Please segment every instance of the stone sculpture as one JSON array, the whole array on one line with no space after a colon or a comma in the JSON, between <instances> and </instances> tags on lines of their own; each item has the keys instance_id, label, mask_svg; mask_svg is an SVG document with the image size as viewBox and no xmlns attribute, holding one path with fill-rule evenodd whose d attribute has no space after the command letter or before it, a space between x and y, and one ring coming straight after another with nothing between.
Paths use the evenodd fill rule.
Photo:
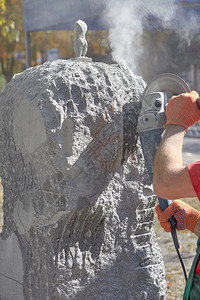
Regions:
<instances>
[{"instance_id":1,"label":"stone sculpture","mask_svg":"<svg viewBox=\"0 0 200 300\"><path fill-rule=\"evenodd\" d=\"M87 31L87 25L84 21L80 20L79 20L75 22L74 27L74 31L75 35L74 40L74 50L76 54L77 57L81 57L82 55L84 58L87 52L88 46L87 42L85 38L85 35Z\"/></svg>"},{"instance_id":2,"label":"stone sculpture","mask_svg":"<svg viewBox=\"0 0 200 300\"><path fill-rule=\"evenodd\" d=\"M75 60L57 60L26 70L13 78L0 96L0 172L4 189L4 224L0 239L0 299L19 300L76 300L95 299L104 300L147 300L163 299L166 287L163 261L153 228L154 200L144 165L144 161L140 145L137 141L136 127L140 106L139 100L146 85L141 78L134 75L128 70L116 65L107 65L103 63L85 63Z\"/></svg>"}]
</instances>

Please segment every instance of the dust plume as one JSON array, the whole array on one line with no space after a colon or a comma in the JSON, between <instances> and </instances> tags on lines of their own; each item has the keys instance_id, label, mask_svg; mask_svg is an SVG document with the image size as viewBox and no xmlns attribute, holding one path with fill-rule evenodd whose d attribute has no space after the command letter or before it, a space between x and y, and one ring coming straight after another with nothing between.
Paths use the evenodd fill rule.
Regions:
<instances>
[{"instance_id":1,"label":"dust plume","mask_svg":"<svg viewBox=\"0 0 200 300\"><path fill-rule=\"evenodd\" d=\"M106 11L105 15L106 21L109 25L109 39L112 52L112 56L114 61L125 66L130 68L133 72L137 72L137 63L138 57L142 55L143 47L142 49L141 38L147 22L148 17L150 26L154 27L154 20L159 20L159 24L164 28L166 28L170 26L173 19L176 11L175 0L169 0L165 1L161 0L123 0L125 1L117 0L107 0Z\"/></svg>"}]
</instances>

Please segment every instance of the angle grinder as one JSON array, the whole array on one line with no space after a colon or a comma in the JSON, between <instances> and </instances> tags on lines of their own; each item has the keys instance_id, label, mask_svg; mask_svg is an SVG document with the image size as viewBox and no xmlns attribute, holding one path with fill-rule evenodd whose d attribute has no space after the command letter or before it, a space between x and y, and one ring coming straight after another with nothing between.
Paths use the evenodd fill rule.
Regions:
<instances>
[{"instance_id":1,"label":"angle grinder","mask_svg":"<svg viewBox=\"0 0 200 300\"><path fill-rule=\"evenodd\" d=\"M137 130L139 135L146 166L149 176L151 183L153 183L153 168L155 155L158 147L162 139L162 136L166 122L165 109L168 102L171 97L179 94L184 93L190 92L190 89L186 82L180 77L174 74L168 73L163 73L157 77L152 80L146 87L143 94L142 105L140 114L138 120ZM176 230L175 228L176 224L176 219L172 216L169 220L171 224L171 232L173 241L182 266L184 273L186 281L187 277L184 265L179 252L179 245ZM163 212L172 202L172 200L168 200L158 197L159 204Z\"/></svg>"}]
</instances>

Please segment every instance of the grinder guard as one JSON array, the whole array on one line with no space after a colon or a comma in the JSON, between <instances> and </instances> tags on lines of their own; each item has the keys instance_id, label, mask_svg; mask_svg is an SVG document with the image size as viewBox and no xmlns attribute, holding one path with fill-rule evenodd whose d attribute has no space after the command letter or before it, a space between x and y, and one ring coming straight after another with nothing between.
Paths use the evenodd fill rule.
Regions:
<instances>
[{"instance_id":1,"label":"grinder guard","mask_svg":"<svg viewBox=\"0 0 200 300\"><path fill-rule=\"evenodd\" d=\"M138 120L138 124L137 128L139 133L142 131L148 131L154 129L160 128L164 128L166 122L166 118L164 113L166 105L171 97L179 94L184 93L190 92L190 88L184 80L178 76L170 73L163 73L151 81L146 87L143 94L142 106L140 114Z\"/></svg>"}]
</instances>

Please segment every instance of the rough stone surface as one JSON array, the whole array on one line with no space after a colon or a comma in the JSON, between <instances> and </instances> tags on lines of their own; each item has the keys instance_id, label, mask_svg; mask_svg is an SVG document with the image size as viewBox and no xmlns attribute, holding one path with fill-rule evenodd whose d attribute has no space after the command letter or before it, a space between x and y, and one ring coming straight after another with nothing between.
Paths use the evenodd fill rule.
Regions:
<instances>
[{"instance_id":1,"label":"rough stone surface","mask_svg":"<svg viewBox=\"0 0 200 300\"><path fill-rule=\"evenodd\" d=\"M166 286L163 261L153 228L154 208L154 199L145 167L140 145L137 140L136 127L140 106L139 100L145 86L143 80L118 65L107 65L103 63L89 63L72 60L59 60L26 70L13 78L0 97L0 170L4 191L4 224L0 239L0 299L21 300L34 300L96 299L101 300L147 300L163 299ZM7 285L10 289L1 288Z\"/></svg>"}]
</instances>

